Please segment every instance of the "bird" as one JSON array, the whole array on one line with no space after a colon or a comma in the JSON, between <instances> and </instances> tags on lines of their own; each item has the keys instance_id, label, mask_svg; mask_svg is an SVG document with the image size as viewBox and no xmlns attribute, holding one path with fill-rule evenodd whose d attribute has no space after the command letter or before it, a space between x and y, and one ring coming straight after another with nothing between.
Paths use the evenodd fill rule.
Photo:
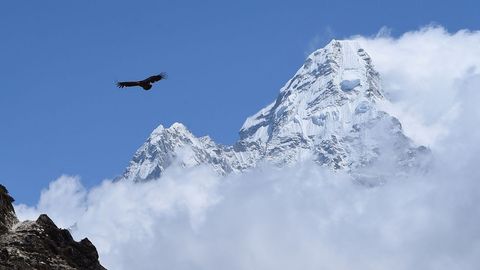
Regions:
<instances>
[{"instance_id":1,"label":"bird","mask_svg":"<svg viewBox=\"0 0 480 270\"><path fill-rule=\"evenodd\" d=\"M163 72L157 75L151 76L143 80L139 81L133 81L117 82L116 85L120 88L136 86L140 86L141 87L146 91L150 90L152 88L152 84L163 79L167 79L167 73Z\"/></svg>"}]
</instances>

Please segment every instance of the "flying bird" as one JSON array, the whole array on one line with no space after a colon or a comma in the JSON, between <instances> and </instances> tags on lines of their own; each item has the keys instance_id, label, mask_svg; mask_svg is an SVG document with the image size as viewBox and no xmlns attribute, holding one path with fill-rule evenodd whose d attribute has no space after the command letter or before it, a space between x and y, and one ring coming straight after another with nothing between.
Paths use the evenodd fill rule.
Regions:
<instances>
[{"instance_id":1,"label":"flying bird","mask_svg":"<svg viewBox=\"0 0 480 270\"><path fill-rule=\"evenodd\" d=\"M163 79L167 79L167 74L163 72L158 75L151 76L143 80L139 81L133 81L117 82L116 85L120 88L136 86L140 86L141 87L146 91L150 90L152 88L152 84Z\"/></svg>"}]
</instances>

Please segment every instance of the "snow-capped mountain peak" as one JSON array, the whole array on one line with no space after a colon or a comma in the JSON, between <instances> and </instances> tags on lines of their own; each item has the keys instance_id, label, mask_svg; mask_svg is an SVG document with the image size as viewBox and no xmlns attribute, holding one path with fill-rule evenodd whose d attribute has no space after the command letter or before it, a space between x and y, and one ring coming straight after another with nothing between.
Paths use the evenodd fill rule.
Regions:
<instances>
[{"instance_id":1,"label":"snow-capped mountain peak","mask_svg":"<svg viewBox=\"0 0 480 270\"><path fill-rule=\"evenodd\" d=\"M146 180L158 178L166 168L176 162L184 166L189 167L196 166L205 163L212 165L221 175L231 171L226 163L224 164L221 157L222 147L217 145L207 136L199 138L195 136L181 123L174 123L168 129L161 125L156 128L147 139L145 143L138 149L123 176L123 178L131 180Z\"/></svg>"},{"instance_id":2,"label":"snow-capped mountain peak","mask_svg":"<svg viewBox=\"0 0 480 270\"><path fill-rule=\"evenodd\" d=\"M354 41L341 41L333 40L324 48L316 51L310 55L302 66L280 91L278 98L271 104L246 120L240 131L241 139L247 139L267 141L272 136L271 132L283 133L287 135L293 132L302 132L307 136L319 134L319 127L324 121L327 114L341 106L347 105L345 113L337 116L343 119L351 116L351 110L364 111L370 107L370 103L384 98L379 85L379 74L374 70L369 55Z\"/></svg>"},{"instance_id":3,"label":"snow-capped mountain peak","mask_svg":"<svg viewBox=\"0 0 480 270\"><path fill-rule=\"evenodd\" d=\"M209 164L220 174L239 172L255 166L261 161L267 161L282 167L306 159L312 159L321 165L337 170L344 170L356 175L381 177L382 172L367 172L373 163L389 162L389 167L394 166L406 169L417 166L418 156L428 152L424 147L417 147L403 134L401 126L397 119L380 110L377 105L380 101L387 102L381 88L380 77L366 51L355 41L345 41L333 40L327 46L312 53L292 78L282 87L276 100L247 119L240 130L240 140L232 146L223 146L217 144L207 137L196 138L183 124L177 123L168 128L161 126L155 129L142 147L138 150L125 173L124 178L138 181L159 178L162 172L175 161L187 167L203 164Z\"/></svg>"}]
</instances>

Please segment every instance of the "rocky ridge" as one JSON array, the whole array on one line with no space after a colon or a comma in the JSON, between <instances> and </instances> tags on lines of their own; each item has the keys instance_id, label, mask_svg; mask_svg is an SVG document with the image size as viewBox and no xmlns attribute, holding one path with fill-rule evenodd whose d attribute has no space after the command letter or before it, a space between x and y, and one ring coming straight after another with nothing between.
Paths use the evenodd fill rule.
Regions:
<instances>
[{"instance_id":1,"label":"rocky ridge","mask_svg":"<svg viewBox=\"0 0 480 270\"><path fill-rule=\"evenodd\" d=\"M78 242L75 241L68 230L58 228L48 216L43 214L35 221L27 221L19 222L15 214L12 202L14 201L4 186L0 184L0 270L28 270L32 269L45 270L72 270L76 269L89 270L104 270L105 268L101 266L98 260L98 254L94 245L86 238Z\"/></svg>"}]
</instances>

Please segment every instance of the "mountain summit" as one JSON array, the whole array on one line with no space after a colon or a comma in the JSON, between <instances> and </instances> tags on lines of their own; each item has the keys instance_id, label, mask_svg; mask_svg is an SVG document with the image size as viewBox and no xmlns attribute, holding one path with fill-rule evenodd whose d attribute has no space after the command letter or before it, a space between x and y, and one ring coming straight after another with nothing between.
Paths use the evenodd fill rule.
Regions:
<instances>
[{"instance_id":1,"label":"mountain summit","mask_svg":"<svg viewBox=\"0 0 480 270\"><path fill-rule=\"evenodd\" d=\"M136 152L122 178L127 180L141 181L159 178L164 170L174 163L187 167L208 164L221 175L243 171L256 166L260 162L269 162L279 166L286 166L304 160L312 160L321 165L335 170L346 171L359 180L383 179L394 171L403 172L422 167L424 157L428 156L429 150L422 146L416 146L403 132L399 120L378 108L380 102L388 102L383 93L379 74L375 69L368 53L355 41L343 41L333 40L327 46L312 53L292 78L281 88L280 93L275 101L246 120L240 131L240 140L232 146L225 146L214 143L208 136L197 138L182 124L176 123L167 129L161 126L154 130L147 140Z\"/></svg>"}]
</instances>

